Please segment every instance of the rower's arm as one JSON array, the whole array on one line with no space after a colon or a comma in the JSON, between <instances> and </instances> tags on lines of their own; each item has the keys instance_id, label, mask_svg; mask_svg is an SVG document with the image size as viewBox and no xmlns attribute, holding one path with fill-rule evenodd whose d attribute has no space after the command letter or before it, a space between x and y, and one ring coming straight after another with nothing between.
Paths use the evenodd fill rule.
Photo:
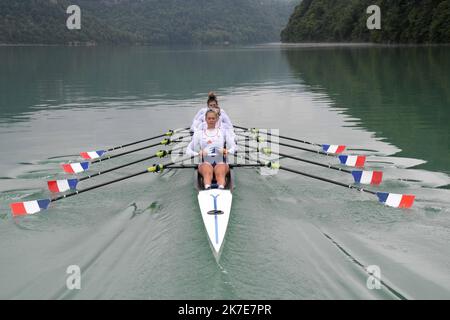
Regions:
<instances>
[{"instance_id":1,"label":"rower's arm","mask_svg":"<svg viewBox=\"0 0 450 320\"><path fill-rule=\"evenodd\" d=\"M197 133L199 131L195 132L190 143L189 144L186 149L186 155L192 156L196 156L200 153L196 151L194 150L197 150L197 146L198 146L198 150L200 150L200 146L199 137Z\"/></svg>"},{"instance_id":2,"label":"rower's arm","mask_svg":"<svg viewBox=\"0 0 450 320\"><path fill-rule=\"evenodd\" d=\"M196 130L201 122L202 122L202 117L204 117L205 110L203 108L198 111L193 120L191 127L191 131L196 131Z\"/></svg>"},{"instance_id":3,"label":"rower's arm","mask_svg":"<svg viewBox=\"0 0 450 320\"><path fill-rule=\"evenodd\" d=\"M230 118L229 117L223 109L221 111L222 124L223 122L226 126L224 127L228 129L233 129L233 125Z\"/></svg>"},{"instance_id":4,"label":"rower's arm","mask_svg":"<svg viewBox=\"0 0 450 320\"><path fill-rule=\"evenodd\" d=\"M191 131L196 132L196 131L204 129L202 127L203 121L198 119L197 119L195 120L194 120L191 126Z\"/></svg>"},{"instance_id":5,"label":"rower's arm","mask_svg":"<svg viewBox=\"0 0 450 320\"><path fill-rule=\"evenodd\" d=\"M233 134L232 130L228 130L227 129L225 139L226 137L226 144L227 150L229 154L234 154L237 150L237 146L234 139L235 137L234 132Z\"/></svg>"}]
</instances>

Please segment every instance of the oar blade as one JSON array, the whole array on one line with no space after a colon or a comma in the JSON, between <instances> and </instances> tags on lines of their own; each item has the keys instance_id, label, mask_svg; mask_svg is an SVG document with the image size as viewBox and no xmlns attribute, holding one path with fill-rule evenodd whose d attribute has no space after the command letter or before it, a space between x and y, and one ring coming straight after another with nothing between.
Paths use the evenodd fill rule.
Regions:
<instances>
[{"instance_id":1,"label":"oar blade","mask_svg":"<svg viewBox=\"0 0 450 320\"><path fill-rule=\"evenodd\" d=\"M62 164L62 167L65 172L71 174L75 174L84 172L88 170L89 168L89 162L82 162L80 163L76 163Z\"/></svg>"},{"instance_id":2,"label":"oar blade","mask_svg":"<svg viewBox=\"0 0 450 320\"><path fill-rule=\"evenodd\" d=\"M346 166L357 167L361 168L364 167L366 159L366 156L356 156L342 155L338 157L340 161L340 163L346 165Z\"/></svg>"},{"instance_id":3,"label":"oar blade","mask_svg":"<svg viewBox=\"0 0 450 320\"><path fill-rule=\"evenodd\" d=\"M103 156L106 152L105 150L97 150L99 151L95 151L81 152L80 155L83 159L90 160L98 159L99 158Z\"/></svg>"},{"instance_id":4,"label":"oar blade","mask_svg":"<svg viewBox=\"0 0 450 320\"><path fill-rule=\"evenodd\" d=\"M31 215L41 211L44 210L48 209L49 206L51 201L50 199L43 199L39 200L36 200L23 202L11 203L10 206L13 217L18 216Z\"/></svg>"},{"instance_id":5,"label":"oar blade","mask_svg":"<svg viewBox=\"0 0 450 320\"><path fill-rule=\"evenodd\" d=\"M346 146L344 145L335 145L323 144L322 147L323 151L327 153L334 154L340 154L345 151Z\"/></svg>"},{"instance_id":6,"label":"oar blade","mask_svg":"<svg viewBox=\"0 0 450 320\"><path fill-rule=\"evenodd\" d=\"M63 180L53 180L47 181L49 191L53 192L54 193L58 193L67 191L72 190L76 190L77 185L79 181L78 179L65 179Z\"/></svg>"},{"instance_id":7,"label":"oar blade","mask_svg":"<svg viewBox=\"0 0 450 320\"><path fill-rule=\"evenodd\" d=\"M415 195L408 195L389 193L381 192L377 192L377 196L380 202L388 206L396 208L411 208L413 204L415 199Z\"/></svg>"},{"instance_id":8,"label":"oar blade","mask_svg":"<svg viewBox=\"0 0 450 320\"><path fill-rule=\"evenodd\" d=\"M355 181L355 183L366 184L377 185L381 184L383 175L383 172L379 171L368 171L354 170L353 172L352 170L352 175Z\"/></svg>"}]
</instances>

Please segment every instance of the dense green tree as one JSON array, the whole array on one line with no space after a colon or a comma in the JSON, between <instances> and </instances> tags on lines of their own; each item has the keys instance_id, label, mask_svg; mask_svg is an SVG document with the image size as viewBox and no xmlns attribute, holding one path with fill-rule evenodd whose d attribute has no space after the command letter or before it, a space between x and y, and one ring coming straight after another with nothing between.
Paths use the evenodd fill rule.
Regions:
<instances>
[{"instance_id":1,"label":"dense green tree","mask_svg":"<svg viewBox=\"0 0 450 320\"><path fill-rule=\"evenodd\" d=\"M296 7L281 35L282 42L303 42L312 41L343 42L408 43L450 43L450 0L445 0L312 0L305 0ZM366 23L368 16L366 12L367 7L373 4L378 5L381 9L382 16L381 20L382 26L381 30L367 30Z\"/></svg>"},{"instance_id":2,"label":"dense green tree","mask_svg":"<svg viewBox=\"0 0 450 320\"><path fill-rule=\"evenodd\" d=\"M95 0L1 0L0 5L0 43L34 43L57 44L92 41L97 43L188 44L240 43L274 41L279 41L279 35L295 5L301 0ZM82 28L78 31L67 30L65 23L67 18L66 9L71 4L78 4L82 10Z\"/></svg>"}]
</instances>

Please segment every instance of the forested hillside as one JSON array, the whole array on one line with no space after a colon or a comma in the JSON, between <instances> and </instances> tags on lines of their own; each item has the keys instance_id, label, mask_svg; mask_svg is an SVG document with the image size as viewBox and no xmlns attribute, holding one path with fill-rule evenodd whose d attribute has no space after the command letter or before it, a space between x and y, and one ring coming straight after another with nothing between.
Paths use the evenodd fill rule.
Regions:
<instances>
[{"instance_id":1,"label":"forested hillside","mask_svg":"<svg viewBox=\"0 0 450 320\"><path fill-rule=\"evenodd\" d=\"M320 42L365 42L388 43L450 43L450 1L445 0L314 0L305 0L296 7L286 27L282 32L281 37L283 42L305 42L309 41ZM366 12L367 7L374 4L378 5L381 10L381 30L368 30L366 23L369 16Z\"/></svg>"},{"instance_id":2,"label":"forested hillside","mask_svg":"<svg viewBox=\"0 0 450 320\"><path fill-rule=\"evenodd\" d=\"M103 43L180 44L248 43L272 41L279 41L281 32L298 1L290 0L100 0L96 1L88 0L1 0L0 5L0 43L27 43L66 44L73 41ZM71 4L79 5L82 13L81 30L70 31L66 27L66 9Z\"/></svg>"}]
</instances>

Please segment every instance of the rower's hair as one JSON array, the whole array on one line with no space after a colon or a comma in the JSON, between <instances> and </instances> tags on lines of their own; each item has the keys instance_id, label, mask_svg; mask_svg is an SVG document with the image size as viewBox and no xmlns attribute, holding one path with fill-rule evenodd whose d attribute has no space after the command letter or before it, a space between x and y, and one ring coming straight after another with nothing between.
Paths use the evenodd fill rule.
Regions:
<instances>
[{"instance_id":1,"label":"rower's hair","mask_svg":"<svg viewBox=\"0 0 450 320\"><path fill-rule=\"evenodd\" d=\"M218 105L218 101L216 96L214 92L212 92L212 91L208 93L208 97L207 104L208 106L211 101L215 101Z\"/></svg>"},{"instance_id":2,"label":"rower's hair","mask_svg":"<svg viewBox=\"0 0 450 320\"><path fill-rule=\"evenodd\" d=\"M216 116L216 120L219 116L216 110L212 109L208 109L205 114L205 120L207 117L209 112L210 114L211 112L215 114Z\"/></svg>"}]
</instances>

